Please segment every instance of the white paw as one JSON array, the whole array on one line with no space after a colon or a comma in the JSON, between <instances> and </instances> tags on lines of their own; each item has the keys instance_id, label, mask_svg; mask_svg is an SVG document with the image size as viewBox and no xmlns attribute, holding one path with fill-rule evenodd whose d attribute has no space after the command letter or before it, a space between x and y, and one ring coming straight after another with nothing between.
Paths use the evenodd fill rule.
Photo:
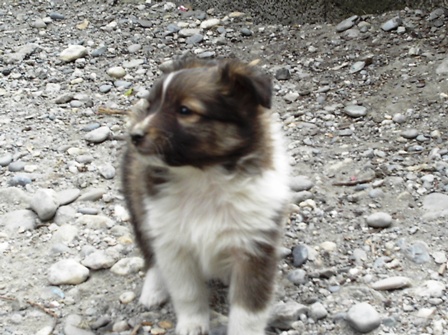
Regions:
<instances>
[{"instance_id":1,"label":"white paw","mask_svg":"<svg viewBox=\"0 0 448 335\"><path fill-rule=\"evenodd\" d=\"M176 327L176 335L207 335L209 330L209 321L208 317L195 317L185 318L184 320L180 319L179 320Z\"/></svg>"},{"instance_id":2,"label":"white paw","mask_svg":"<svg viewBox=\"0 0 448 335\"><path fill-rule=\"evenodd\" d=\"M145 277L145 278L139 302L147 308L149 309L160 305L164 303L169 299L169 295L163 283L163 280L157 268L153 267L154 268L149 269Z\"/></svg>"}]
</instances>

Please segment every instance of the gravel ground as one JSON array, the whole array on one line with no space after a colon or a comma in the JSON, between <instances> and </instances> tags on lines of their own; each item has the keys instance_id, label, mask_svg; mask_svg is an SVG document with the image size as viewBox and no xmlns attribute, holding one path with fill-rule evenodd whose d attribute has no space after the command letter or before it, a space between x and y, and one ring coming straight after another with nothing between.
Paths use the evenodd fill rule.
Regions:
<instances>
[{"instance_id":1,"label":"gravel ground","mask_svg":"<svg viewBox=\"0 0 448 335\"><path fill-rule=\"evenodd\" d=\"M286 227L276 304L273 308L269 334L297 335L302 334L448 334L447 224L448 212L448 53L448 10L440 9L430 12L412 9L375 16L352 17L334 25L257 25L244 13L186 11L164 1L155 5L129 2L115 6L108 2L72 1L4 1L0 9L0 94L2 105L0 112L0 323L1 334L76 335L101 334L173 334L175 319L170 303L155 311L146 311L136 302L142 283L142 259L135 246L118 179L126 120L124 112L145 95L171 57L189 52L203 58L238 57L247 61L259 58L262 66L275 80L275 111L283 123L294 172L292 186L294 193L290 220ZM214 333L219 334L226 322L225 288L213 283L218 290L212 297Z\"/></svg>"}]
</instances>

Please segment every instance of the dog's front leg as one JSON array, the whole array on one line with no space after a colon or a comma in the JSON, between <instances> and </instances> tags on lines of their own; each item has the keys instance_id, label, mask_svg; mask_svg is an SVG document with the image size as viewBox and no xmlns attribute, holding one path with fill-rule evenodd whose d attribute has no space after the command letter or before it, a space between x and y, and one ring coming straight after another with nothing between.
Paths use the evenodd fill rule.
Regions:
<instances>
[{"instance_id":1,"label":"dog's front leg","mask_svg":"<svg viewBox=\"0 0 448 335\"><path fill-rule=\"evenodd\" d=\"M176 333L179 335L207 335L209 330L209 316L210 318L208 299L208 288L205 281L195 260L189 255L188 251L177 250L177 252L169 252L165 249L164 252L158 254L157 262L165 280L165 283L171 297L177 317Z\"/></svg>"},{"instance_id":2,"label":"dog's front leg","mask_svg":"<svg viewBox=\"0 0 448 335\"><path fill-rule=\"evenodd\" d=\"M267 245L260 246L260 255L238 255L238 259L233 269L231 278L230 289L230 310L228 330L227 335L264 335L269 315L269 308L273 295L276 271L277 259L275 248Z\"/></svg>"}]
</instances>

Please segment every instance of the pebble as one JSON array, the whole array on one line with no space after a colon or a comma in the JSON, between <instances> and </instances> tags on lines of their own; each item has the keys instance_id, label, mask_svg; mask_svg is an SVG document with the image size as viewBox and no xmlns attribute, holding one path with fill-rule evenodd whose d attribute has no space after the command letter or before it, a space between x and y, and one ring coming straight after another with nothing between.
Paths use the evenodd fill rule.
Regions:
<instances>
[{"instance_id":1,"label":"pebble","mask_svg":"<svg viewBox=\"0 0 448 335\"><path fill-rule=\"evenodd\" d=\"M375 212L377 213L373 213L366 218L366 221L369 226L375 228L385 228L390 227L393 221L391 216L387 213L383 212Z\"/></svg>"},{"instance_id":2,"label":"pebble","mask_svg":"<svg viewBox=\"0 0 448 335\"><path fill-rule=\"evenodd\" d=\"M355 105L349 105L344 108L343 112L347 115L351 117L356 118L361 117L367 115L367 108L363 106Z\"/></svg>"},{"instance_id":3,"label":"pebble","mask_svg":"<svg viewBox=\"0 0 448 335\"><path fill-rule=\"evenodd\" d=\"M109 128L110 127L104 126L98 128L87 133L84 137L84 138L87 142L94 143L101 143L108 139L110 135L111 132Z\"/></svg>"},{"instance_id":4,"label":"pebble","mask_svg":"<svg viewBox=\"0 0 448 335\"><path fill-rule=\"evenodd\" d=\"M136 294L134 292L130 291L125 291L127 292L123 292L120 296L119 299L122 304L127 304L135 300L136 296Z\"/></svg>"},{"instance_id":5,"label":"pebble","mask_svg":"<svg viewBox=\"0 0 448 335\"><path fill-rule=\"evenodd\" d=\"M355 305L350 308L347 314L346 320L351 327L355 330L361 333L368 333L379 327L381 320L379 313L369 303L363 302Z\"/></svg>"},{"instance_id":6,"label":"pebble","mask_svg":"<svg viewBox=\"0 0 448 335\"><path fill-rule=\"evenodd\" d=\"M358 20L360 18L356 15L354 15L340 22L336 27L336 32L342 32L353 27Z\"/></svg>"},{"instance_id":7,"label":"pebble","mask_svg":"<svg viewBox=\"0 0 448 335\"><path fill-rule=\"evenodd\" d=\"M295 267L299 267L303 265L303 264L307 262L309 254L308 251L308 247L302 244L298 244L300 245L295 246L292 251L293 259L293 264Z\"/></svg>"},{"instance_id":8,"label":"pebble","mask_svg":"<svg viewBox=\"0 0 448 335\"><path fill-rule=\"evenodd\" d=\"M275 78L278 80L289 80L291 78L291 74L289 70L290 69L284 68L279 68L281 69L277 69L275 73Z\"/></svg>"},{"instance_id":9,"label":"pebble","mask_svg":"<svg viewBox=\"0 0 448 335\"><path fill-rule=\"evenodd\" d=\"M351 73L355 73L359 72L364 69L365 65L366 65L365 61L357 61L359 62L355 62L350 68L349 72Z\"/></svg>"},{"instance_id":10,"label":"pebble","mask_svg":"<svg viewBox=\"0 0 448 335\"><path fill-rule=\"evenodd\" d=\"M194 35L199 35L200 33L200 29L192 28L186 28L179 30L178 33L180 37L190 37Z\"/></svg>"},{"instance_id":11,"label":"pebble","mask_svg":"<svg viewBox=\"0 0 448 335\"><path fill-rule=\"evenodd\" d=\"M32 179L27 175L22 174L20 175L16 175L12 177L9 181L9 185L12 186L25 186L32 183Z\"/></svg>"},{"instance_id":12,"label":"pebble","mask_svg":"<svg viewBox=\"0 0 448 335\"><path fill-rule=\"evenodd\" d=\"M151 28L153 26L153 22L149 20L141 19L139 19L136 21L138 25L144 28Z\"/></svg>"},{"instance_id":13,"label":"pebble","mask_svg":"<svg viewBox=\"0 0 448 335\"><path fill-rule=\"evenodd\" d=\"M85 257L81 264L91 269L95 270L102 269L106 269L112 267L117 261L120 255L116 251L112 249L106 250L99 250L91 253Z\"/></svg>"},{"instance_id":14,"label":"pebble","mask_svg":"<svg viewBox=\"0 0 448 335\"><path fill-rule=\"evenodd\" d=\"M144 64L145 60L143 59L131 59L131 60L123 62L123 67L126 68L134 68L138 67L143 64Z\"/></svg>"},{"instance_id":15,"label":"pebble","mask_svg":"<svg viewBox=\"0 0 448 335\"><path fill-rule=\"evenodd\" d=\"M248 37L253 35L253 31L252 31L249 29L245 27L244 27L240 29L240 32L242 36L244 36Z\"/></svg>"},{"instance_id":16,"label":"pebble","mask_svg":"<svg viewBox=\"0 0 448 335\"><path fill-rule=\"evenodd\" d=\"M197 44L202 42L204 38L205 37L201 34L194 34L186 39L186 43L189 44Z\"/></svg>"},{"instance_id":17,"label":"pebble","mask_svg":"<svg viewBox=\"0 0 448 335\"><path fill-rule=\"evenodd\" d=\"M211 18L211 19L206 20L202 22L201 21L200 28L203 29L209 29L216 26L220 24L221 21L219 19L215 18Z\"/></svg>"},{"instance_id":18,"label":"pebble","mask_svg":"<svg viewBox=\"0 0 448 335\"><path fill-rule=\"evenodd\" d=\"M12 161L13 160L13 156L10 154L5 154L7 155L0 156L0 166L4 167L9 165Z\"/></svg>"},{"instance_id":19,"label":"pebble","mask_svg":"<svg viewBox=\"0 0 448 335\"><path fill-rule=\"evenodd\" d=\"M287 278L289 281L296 285L302 285L306 283L307 281L307 276L306 271L305 271L301 269L294 269L288 273Z\"/></svg>"},{"instance_id":20,"label":"pebble","mask_svg":"<svg viewBox=\"0 0 448 335\"><path fill-rule=\"evenodd\" d=\"M128 258L124 258L120 260L111 267L110 271L115 274L124 276L127 275L135 273L143 269L144 265L144 260L140 257L130 257Z\"/></svg>"},{"instance_id":21,"label":"pebble","mask_svg":"<svg viewBox=\"0 0 448 335\"><path fill-rule=\"evenodd\" d=\"M102 93L106 93L110 92L113 87L112 85L104 84L105 85L101 85L99 88L99 91Z\"/></svg>"},{"instance_id":22,"label":"pebble","mask_svg":"<svg viewBox=\"0 0 448 335\"><path fill-rule=\"evenodd\" d=\"M337 244L335 242L329 241L324 241L319 245L321 249L325 251L326 252L333 252L337 250Z\"/></svg>"},{"instance_id":23,"label":"pebble","mask_svg":"<svg viewBox=\"0 0 448 335\"><path fill-rule=\"evenodd\" d=\"M315 321L323 319L328 315L328 312L323 304L319 302L316 302L309 307L309 316Z\"/></svg>"},{"instance_id":24,"label":"pebble","mask_svg":"<svg viewBox=\"0 0 448 335\"><path fill-rule=\"evenodd\" d=\"M112 327L112 331L116 333L120 333L125 331L129 329L130 328L128 322L124 320L120 321L118 321L114 323Z\"/></svg>"},{"instance_id":25,"label":"pebble","mask_svg":"<svg viewBox=\"0 0 448 335\"><path fill-rule=\"evenodd\" d=\"M107 74L113 78L115 78L119 79L125 76L126 75L126 71L123 67L117 66L113 67L112 67L107 70Z\"/></svg>"},{"instance_id":26,"label":"pebble","mask_svg":"<svg viewBox=\"0 0 448 335\"><path fill-rule=\"evenodd\" d=\"M77 212L81 214L92 215L97 215L99 213L98 209L94 208L86 207L80 207L82 208L78 208Z\"/></svg>"},{"instance_id":27,"label":"pebble","mask_svg":"<svg viewBox=\"0 0 448 335\"><path fill-rule=\"evenodd\" d=\"M92 229L108 229L114 226L114 221L108 217L100 215L91 215L85 214L80 217L76 220L76 224L85 226Z\"/></svg>"},{"instance_id":28,"label":"pebble","mask_svg":"<svg viewBox=\"0 0 448 335\"><path fill-rule=\"evenodd\" d=\"M45 221L49 220L53 218L60 204L58 200L57 194L54 190L48 189L39 189L32 198L30 204L30 208L37 213L40 220Z\"/></svg>"},{"instance_id":29,"label":"pebble","mask_svg":"<svg viewBox=\"0 0 448 335\"><path fill-rule=\"evenodd\" d=\"M86 281L89 276L89 270L74 259L65 259L67 260L62 260L54 264L49 268L47 277L50 284L53 285L77 285Z\"/></svg>"},{"instance_id":30,"label":"pebble","mask_svg":"<svg viewBox=\"0 0 448 335\"><path fill-rule=\"evenodd\" d=\"M141 44L133 44L128 47L128 51L131 53L135 53L140 50L141 50L142 47Z\"/></svg>"},{"instance_id":31,"label":"pebble","mask_svg":"<svg viewBox=\"0 0 448 335\"><path fill-rule=\"evenodd\" d=\"M376 290L394 290L409 287L411 286L411 281L409 278L401 276L394 276L396 277L391 277L380 280L372 284L372 288Z\"/></svg>"},{"instance_id":32,"label":"pebble","mask_svg":"<svg viewBox=\"0 0 448 335\"><path fill-rule=\"evenodd\" d=\"M430 261L430 258L429 249L426 243L422 241L416 241L405 249L405 253L408 258L414 262L418 264L421 264L426 263Z\"/></svg>"},{"instance_id":33,"label":"pebble","mask_svg":"<svg viewBox=\"0 0 448 335\"><path fill-rule=\"evenodd\" d=\"M436 264L443 264L448 262L448 259L446 253L441 251L437 251L432 253L432 257L433 257Z\"/></svg>"},{"instance_id":34,"label":"pebble","mask_svg":"<svg viewBox=\"0 0 448 335\"><path fill-rule=\"evenodd\" d=\"M70 46L62 51L60 55L60 59L66 62L72 62L78 59L86 56L88 52L87 51L86 47L85 47L81 45L70 45Z\"/></svg>"},{"instance_id":35,"label":"pebble","mask_svg":"<svg viewBox=\"0 0 448 335\"><path fill-rule=\"evenodd\" d=\"M73 207L69 206L60 206L56 212L55 217L54 215L53 222L56 224L60 226L67 223L72 222L74 222L76 217L77 212L76 211Z\"/></svg>"},{"instance_id":36,"label":"pebble","mask_svg":"<svg viewBox=\"0 0 448 335\"><path fill-rule=\"evenodd\" d=\"M269 326L281 329L285 329L287 330L292 328L292 324L299 319L300 315L308 313L309 309L307 306L298 303L293 301L285 302L280 302L274 305L271 311Z\"/></svg>"},{"instance_id":37,"label":"pebble","mask_svg":"<svg viewBox=\"0 0 448 335\"><path fill-rule=\"evenodd\" d=\"M55 104L64 104L69 102L73 100L74 98L74 94L70 93L64 93L60 95L55 99Z\"/></svg>"},{"instance_id":38,"label":"pebble","mask_svg":"<svg viewBox=\"0 0 448 335\"><path fill-rule=\"evenodd\" d=\"M132 82L127 81L123 80L118 80L114 81L114 86L120 88L127 89L131 87L132 86Z\"/></svg>"},{"instance_id":39,"label":"pebble","mask_svg":"<svg viewBox=\"0 0 448 335\"><path fill-rule=\"evenodd\" d=\"M415 138L419 135L419 131L416 129L407 129L401 132L401 136L407 139L413 139Z\"/></svg>"},{"instance_id":40,"label":"pebble","mask_svg":"<svg viewBox=\"0 0 448 335\"><path fill-rule=\"evenodd\" d=\"M52 20L64 20L65 18L65 16L63 14L55 12L51 12L53 13L49 13L51 14L49 15Z\"/></svg>"},{"instance_id":41,"label":"pebble","mask_svg":"<svg viewBox=\"0 0 448 335\"><path fill-rule=\"evenodd\" d=\"M12 172L16 172L23 171L25 167L25 162L21 161L14 161L16 162L11 162L8 167L8 170Z\"/></svg>"},{"instance_id":42,"label":"pebble","mask_svg":"<svg viewBox=\"0 0 448 335\"><path fill-rule=\"evenodd\" d=\"M395 17L385 22L381 27L381 29L387 32L392 30L395 29L402 24L402 22L401 18L397 17Z\"/></svg>"},{"instance_id":43,"label":"pebble","mask_svg":"<svg viewBox=\"0 0 448 335\"><path fill-rule=\"evenodd\" d=\"M73 202L80 196L81 192L79 189L68 189L64 190L58 191L56 197L58 201L60 206L63 206L69 204Z\"/></svg>"},{"instance_id":44,"label":"pebble","mask_svg":"<svg viewBox=\"0 0 448 335\"><path fill-rule=\"evenodd\" d=\"M106 53L108 48L106 46L102 46L92 51L91 54L92 57L98 57L102 56Z\"/></svg>"},{"instance_id":45,"label":"pebble","mask_svg":"<svg viewBox=\"0 0 448 335\"><path fill-rule=\"evenodd\" d=\"M285 95L284 95L283 99L288 103L292 103L296 101L299 98L300 94L296 92L290 92Z\"/></svg>"},{"instance_id":46,"label":"pebble","mask_svg":"<svg viewBox=\"0 0 448 335\"><path fill-rule=\"evenodd\" d=\"M446 285L443 283L439 281L433 280L427 280L421 285L415 289L415 294L420 297L436 298L440 298L444 296L444 292L446 289Z\"/></svg>"},{"instance_id":47,"label":"pebble","mask_svg":"<svg viewBox=\"0 0 448 335\"><path fill-rule=\"evenodd\" d=\"M106 189L102 188L93 188L95 189L90 189L81 194L81 195L78 199L78 201L96 201L102 198L103 196L107 191Z\"/></svg>"},{"instance_id":48,"label":"pebble","mask_svg":"<svg viewBox=\"0 0 448 335\"><path fill-rule=\"evenodd\" d=\"M314 183L306 176L296 176L291 179L291 182L290 186L293 191L297 192L310 190L314 185Z\"/></svg>"},{"instance_id":49,"label":"pebble","mask_svg":"<svg viewBox=\"0 0 448 335\"><path fill-rule=\"evenodd\" d=\"M40 18L35 19L32 23L31 21L30 25L31 27L40 29L42 28L46 28L47 25L46 24L44 20Z\"/></svg>"}]
</instances>

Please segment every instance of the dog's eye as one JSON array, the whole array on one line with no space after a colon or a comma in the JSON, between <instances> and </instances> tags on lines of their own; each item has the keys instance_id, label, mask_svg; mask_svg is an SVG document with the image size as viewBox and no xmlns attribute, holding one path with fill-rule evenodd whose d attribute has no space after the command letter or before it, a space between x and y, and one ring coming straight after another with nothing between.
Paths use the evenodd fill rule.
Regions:
<instances>
[{"instance_id":1,"label":"dog's eye","mask_svg":"<svg viewBox=\"0 0 448 335\"><path fill-rule=\"evenodd\" d=\"M178 113L181 115L191 115L192 113L192 112L189 108L185 106L181 106L179 109Z\"/></svg>"}]
</instances>

